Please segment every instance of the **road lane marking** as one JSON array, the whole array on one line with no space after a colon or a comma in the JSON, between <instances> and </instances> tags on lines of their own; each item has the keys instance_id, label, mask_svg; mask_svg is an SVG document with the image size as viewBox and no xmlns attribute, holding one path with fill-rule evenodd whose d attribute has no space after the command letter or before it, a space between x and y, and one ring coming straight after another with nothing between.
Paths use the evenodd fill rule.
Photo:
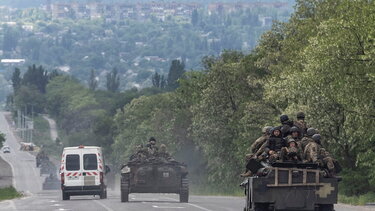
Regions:
<instances>
[{"instance_id":1,"label":"road lane marking","mask_svg":"<svg viewBox=\"0 0 375 211\"><path fill-rule=\"evenodd\" d=\"M151 207L161 209L183 209L186 207L175 207L161 206L154 205Z\"/></svg>"},{"instance_id":2,"label":"road lane marking","mask_svg":"<svg viewBox=\"0 0 375 211\"><path fill-rule=\"evenodd\" d=\"M113 210L98 200L93 200L93 201L104 208L108 211L113 211Z\"/></svg>"},{"instance_id":3,"label":"road lane marking","mask_svg":"<svg viewBox=\"0 0 375 211\"><path fill-rule=\"evenodd\" d=\"M212 211L212 210L205 208L195 204L190 203L186 203L189 205L197 208L205 211Z\"/></svg>"},{"instance_id":4,"label":"road lane marking","mask_svg":"<svg viewBox=\"0 0 375 211\"><path fill-rule=\"evenodd\" d=\"M195 204L189 203L185 203L196 208L206 211L214 211L212 210L208 209ZM164 197L175 201L179 201L179 200L169 197Z\"/></svg>"}]
</instances>

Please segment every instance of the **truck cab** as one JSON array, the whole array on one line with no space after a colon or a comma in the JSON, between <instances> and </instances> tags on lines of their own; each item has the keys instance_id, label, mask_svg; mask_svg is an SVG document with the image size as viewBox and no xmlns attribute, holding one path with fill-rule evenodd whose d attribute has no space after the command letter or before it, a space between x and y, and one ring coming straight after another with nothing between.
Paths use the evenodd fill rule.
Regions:
<instances>
[{"instance_id":1,"label":"truck cab","mask_svg":"<svg viewBox=\"0 0 375 211\"><path fill-rule=\"evenodd\" d=\"M105 181L105 174L109 171L109 167L105 166L104 159L101 148L96 146L81 146L74 147L68 147L64 148L62 155L60 169L62 196L63 200L69 200L70 196L81 195L99 195L101 199L105 199L107 197L107 193Z\"/></svg>"}]
</instances>

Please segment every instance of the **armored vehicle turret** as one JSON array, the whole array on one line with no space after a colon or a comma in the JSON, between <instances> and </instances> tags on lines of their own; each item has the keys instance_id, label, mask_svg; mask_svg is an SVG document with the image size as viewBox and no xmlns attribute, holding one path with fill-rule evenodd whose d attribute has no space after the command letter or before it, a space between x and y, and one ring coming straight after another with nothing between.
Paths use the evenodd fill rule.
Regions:
<instances>
[{"instance_id":1,"label":"armored vehicle turret","mask_svg":"<svg viewBox=\"0 0 375 211\"><path fill-rule=\"evenodd\" d=\"M185 164L172 160L168 161L156 157L144 160L135 160L129 162L121 168L121 202L129 202L129 193L175 193L180 195L180 202L188 202L189 194L189 188L187 176L188 172Z\"/></svg>"}]
</instances>

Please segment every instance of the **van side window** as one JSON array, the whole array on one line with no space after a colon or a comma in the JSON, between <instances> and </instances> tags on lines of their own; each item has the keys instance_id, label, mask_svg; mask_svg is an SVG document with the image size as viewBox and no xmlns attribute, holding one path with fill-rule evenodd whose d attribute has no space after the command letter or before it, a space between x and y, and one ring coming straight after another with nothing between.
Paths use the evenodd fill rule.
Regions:
<instances>
[{"instance_id":1,"label":"van side window","mask_svg":"<svg viewBox=\"0 0 375 211\"><path fill-rule=\"evenodd\" d=\"M96 154L84 154L83 156L84 170L97 170L97 158Z\"/></svg>"},{"instance_id":2,"label":"van side window","mask_svg":"<svg viewBox=\"0 0 375 211\"><path fill-rule=\"evenodd\" d=\"M80 170L80 162L79 155L77 154L70 154L66 156L66 170L69 171L73 171Z\"/></svg>"}]
</instances>

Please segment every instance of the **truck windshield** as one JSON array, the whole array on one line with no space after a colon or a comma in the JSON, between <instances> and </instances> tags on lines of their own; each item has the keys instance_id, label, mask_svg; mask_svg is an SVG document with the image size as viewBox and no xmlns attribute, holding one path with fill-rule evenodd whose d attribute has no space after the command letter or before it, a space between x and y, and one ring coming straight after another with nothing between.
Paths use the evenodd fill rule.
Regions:
<instances>
[{"instance_id":1,"label":"truck windshield","mask_svg":"<svg viewBox=\"0 0 375 211\"><path fill-rule=\"evenodd\" d=\"M77 154L71 154L66 156L66 170L69 171L73 171L80 170L80 168L79 155Z\"/></svg>"},{"instance_id":2,"label":"truck windshield","mask_svg":"<svg viewBox=\"0 0 375 211\"><path fill-rule=\"evenodd\" d=\"M83 158L84 162L84 170L97 170L97 158L96 154L84 154Z\"/></svg>"}]
</instances>

